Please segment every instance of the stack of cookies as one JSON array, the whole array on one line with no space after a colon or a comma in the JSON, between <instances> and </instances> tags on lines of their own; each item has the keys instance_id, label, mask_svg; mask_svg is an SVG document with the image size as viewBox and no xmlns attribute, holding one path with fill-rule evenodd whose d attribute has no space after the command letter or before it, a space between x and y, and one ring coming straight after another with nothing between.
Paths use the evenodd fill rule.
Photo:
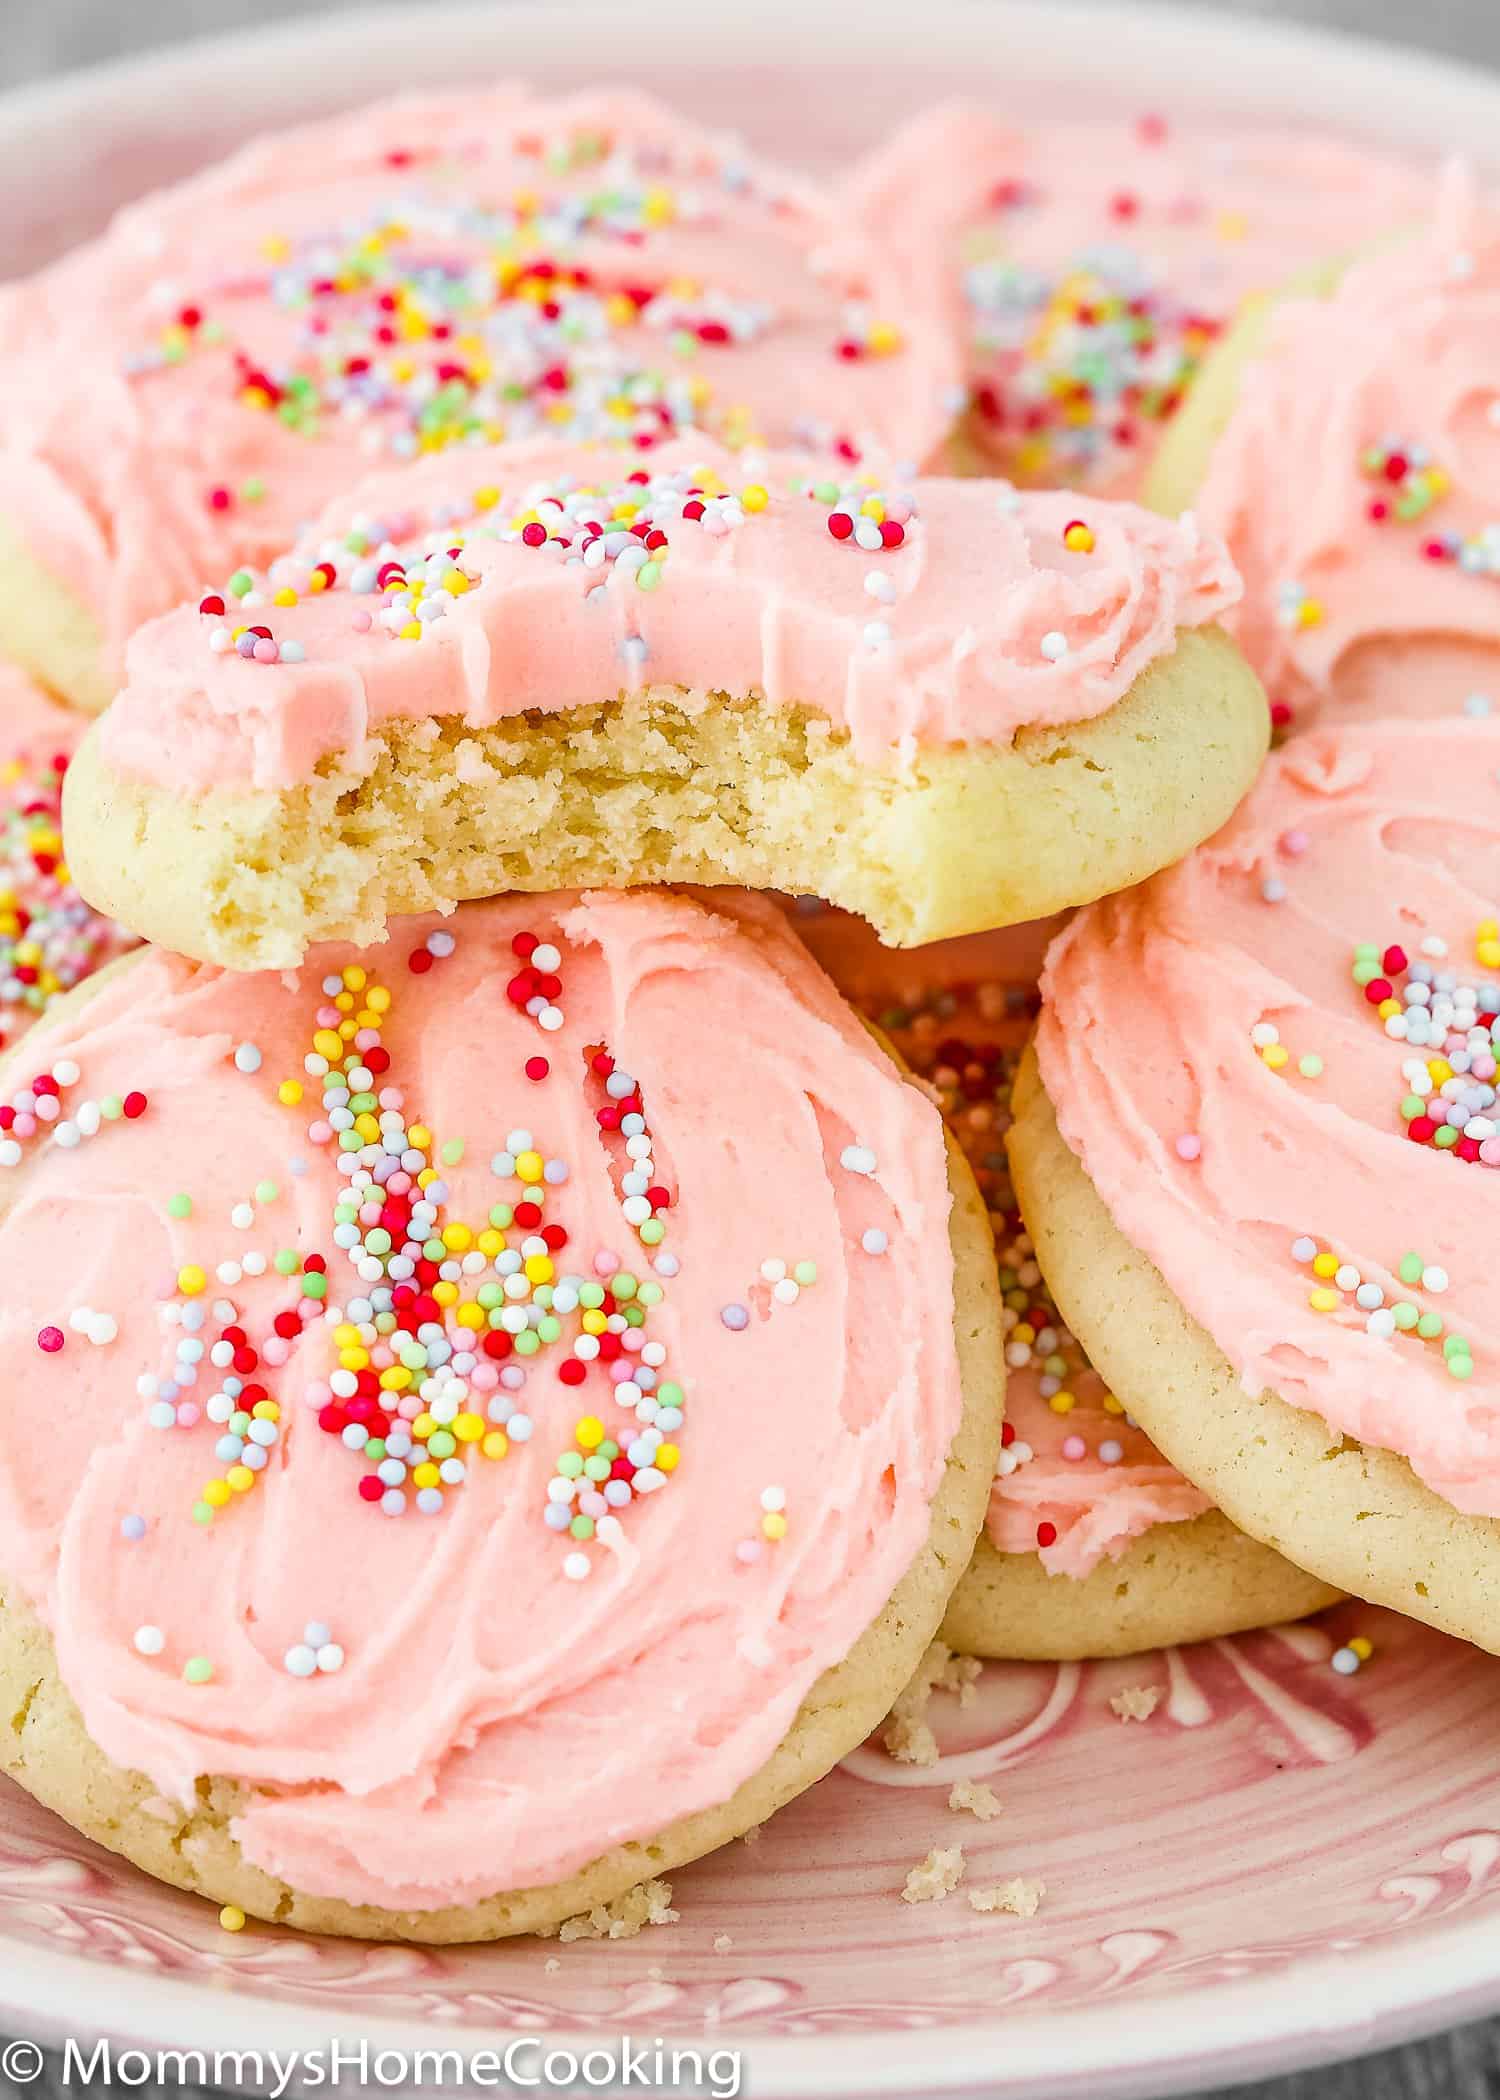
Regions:
<instances>
[{"instance_id":1,"label":"stack of cookies","mask_svg":"<svg viewBox=\"0 0 1500 2100\"><path fill-rule=\"evenodd\" d=\"M2 1765L81 1830L243 1919L430 1942L548 1930L755 1826L861 1742L940 1638L984 1658L1110 1655L1296 1617L1351 1589L1497 1648L1485 1190L1500 1155L1500 738L1484 688L1500 648L1500 383L1488 377L1500 244L1468 189L1330 142L1083 123L1032 135L961 108L928 113L830 195L633 94L543 100L504 86L385 105L266 142L119 217L99 243L0 295L0 614L6 867L0 870L0 1482Z\"/></svg>"}]
</instances>

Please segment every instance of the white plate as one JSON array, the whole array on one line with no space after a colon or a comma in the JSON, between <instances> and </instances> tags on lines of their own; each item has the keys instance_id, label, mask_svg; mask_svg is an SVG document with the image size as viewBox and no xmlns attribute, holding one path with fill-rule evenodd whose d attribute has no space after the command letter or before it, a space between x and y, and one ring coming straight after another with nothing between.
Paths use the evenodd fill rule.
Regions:
<instances>
[{"instance_id":1,"label":"white plate","mask_svg":"<svg viewBox=\"0 0 1500 2100\"><path fill-rule=\"evenodd\" d=\"M1500 1665L1407 1624L1349 1606L1330 1625L1123 1665L990 1671L979 1706L942 1717L944 1745L968 1776L995 1776L1007 1815L984 1827L945 1810L953 1771L926 1775L864 1752L744 1846L673 1877L683 1923L629 1943L553 1948L532 1943L438 1953L311 1942L262 1929L226 1937L208 1908L144 1880L0 1786L0 2029L45 2040L104 2033L141 2046L285 2049L366 2038L374 2047L477 2047L531 2032L607 2043L624 2031L741 2049L756 2096L912 2094L1151 2095L1343 2056L1500 2008L1500 1818L1492 1746ZM1493 164L1500 146L1500 83L1437 61L1301 30L1157 8L925 0L922 5L704 7L655 0L646 7L536 4L338 14L113 67L0 99L0 270L28 268L100 224L114 204L225 150L241 136L384 91L509 70L549 85L631 77L786 158L835 171L923 100L962 90L1021 107L1052 97L1135 112L1153 105L1320 123L1392 144L1468 151ZM957 1902L911 1909L896 1900L903 1873L932 1843L966 1842L972 1881L1039 1873L1049 1896L1037 1919L979 1918ZM1167 1695L1150 1725L1122 1727L1108 1696L1143 1681ZM1329 1671L1331 1647L1360 1629L1376 1640L1376 1662L1352 1682Z\"/></svg>"}]
</instances>

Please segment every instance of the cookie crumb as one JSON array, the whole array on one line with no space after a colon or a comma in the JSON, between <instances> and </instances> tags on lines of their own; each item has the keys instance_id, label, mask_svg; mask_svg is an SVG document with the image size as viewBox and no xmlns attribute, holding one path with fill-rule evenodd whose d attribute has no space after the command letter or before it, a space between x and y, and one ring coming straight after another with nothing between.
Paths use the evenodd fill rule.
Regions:
<instances>
[{"instance_id":1,"label":"cookie crumb","mask_svg":"<svg viewBox=\"0 0 1500 2100\"><path fill-rule=\"evenodd\" d=\"M554 1956L548 1958L544 1966L544 1972L550 1976L561 1972L562 1965L559 1959Z\"/></svg>"},{"instance_id":2,"label":"cookie crumb","mask_svg":"<svg viewBox=\"0 0 1500 2100\"><path fill-rule=\"evenodd\" d=\"M969 1905L975 1912L986 1913L1004 1912L1022 1918L1035 1916L1045 1892L1045 1885L1039 1878L1015 1877L1005 1882L971 1889L967 1892Z\"/></svg>"},{"instance_id":3,"label":"cookie crumb","mask_svg":"<svg viewBox=\"0 0 1500 2100\"><path fill-rule=\"evenodd\" d=\"M732 1937L726 1933L719 1933L713 1941L713 1950L717 1953L726 1953L731 1950L734 1944Z\"/></svg>"},{"instance_id":4,"label":"cookie crumb","mask_svg":"<svg viewBox=\"0 0 1500 2100\"><path fill-rule=\"evenodd\" d=\"M637 1936L644 1927L664 1925L677 1921L680 1914L671 1907L671 1885L659 1879L653 1879L634 1886L609 1904L596 1906L588 1912L568 1919L555 1929L555 1936L564 1943L587 1938L623 1939Z\"/></svg>"},{"instance_id":5,"label":"cookie crumb","mask_svg":"<svg viewBox=\"0 0 1500 2100\"><path fill-rule=\"evenodd\" d=\"M1158 1687L1133 1686L1125 1689L1110 1698L1110 1707L1121 1721L1145 1721L1154 1713L1160 1701L1161 1691Z\"/></svg>"},{"instance_id":6,"label":"cookie crumb","mask_svg":"<svg viewBox=\"0 0 1500 2100\"><path fill-rule=\"evenodd\" d=\"M914 1676L894 1704L882 1731L882 1742L888 1754L897 1761L923 1766L935 1764L938 1758L937 1740L925 1716L931 1695L939 1689L956 1695L962 1707L972 1703L983 1664L976 1658L956 1656L941 1640L931 1642Z\"/></svg>"},{"instance_id":7,"label":"cookie crumb","mask_svg":"<svg viewBox=\"0 0 1500 2100\"><path fill-rule=\"evenodd\" d=\"M981 1821L993 1820L1002 1813L1003 1804L987 1784L962 1781L955 1784L950 1792L948 1803L949 1809L958 1812L967 1811Z\"/></svg>"},{"instance_id":8,"label":"cookie crumb","mask_svg":"<svg viewBox=\"0 0 1500 2100\"><path fill-rule=\"evenodd\" d=\"M758 1824L752 1826L743 1833L741 1841L748 1847L759 1842L764 1825Z\"/></svg>"},{"instance_id":9,"label":"cookie crumb","mask_svg":"<svg viewBox=\"0 0 1500 2100\"><path fill-rule=\"evenodd\" d=\"M902 1900L910 1904L942 1900L957 1887L964 1875L965 1863L962 1845L932 1849L922 1862L908 1873L902 1892Z\"/></svg>"}]
</instances>

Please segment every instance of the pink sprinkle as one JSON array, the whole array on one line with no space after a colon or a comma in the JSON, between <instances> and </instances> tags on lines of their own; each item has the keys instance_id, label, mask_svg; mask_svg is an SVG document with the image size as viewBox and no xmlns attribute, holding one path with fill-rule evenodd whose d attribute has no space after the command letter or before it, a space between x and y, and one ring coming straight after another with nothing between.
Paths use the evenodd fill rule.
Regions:
<instances>
[{"instance_id":1,"label":"pink sprinkle","mask_svg":"<svg viewBox=\"0 0 1500 2100\"><path fill-rule=\"evenodd\" d=\"M762 1549L760 1543L752 1539L745 1539L738 1543L735 1550L737 1560L745 1564L751 1564L761 1559Z\"/></svg>"},{"instance_id":2,"label":"pink sprinkle","mask_svg":"<svg viewBox=\"0 0 1500 2100\"><path fill-rule=\"evenodd\" d=\"M37 1337L38 1346L45 1353L57 1353L63 1349L65 1342L65 1336L62 1330L54 1326L48 1326L40 1330Z\"/></svg>"},{"instance_id":3,"label":"pink sprinkle","mask_svg":"<svg viewBox=\"0 0 1500 2100\"><path fill-rule=\"evenodd\" d=\"M318 1145L324 1145L331 1141L333 1134L331 1126L325 1121L319 1120L310 1125L308 1133L309 1141Z\"/></svg>"},{"instance_id":4,"label":"pink sprinkle","mask_svg":"<svg viewBox=\"0 0 1500 2100\"><path fill-rule=\"evenodd\" d=\"M1070 1435L1064 1441L1062 1448L1062 1457L1071 1462L1078 1462L1085 1458L1087 1449L1084 1439L1077 1435Z\"/></svg>"},{"instance_id":5,"label":"pink sprinkle","mask_svg":"<svg viewBox=\"0 0 1500 2100\"><path fill-rule=\"evenodd\" d=\"M201 1409L196 1402L183 1402L176 1408L176 1420L179 1427L186 1429L194 1428L201 1418Z\"/></svg>"},{"instance_id":6,"label":"pink sprinkle","mask_svg":"<svg viewBox=\"0 0 1500 2100\"><path fill-rule=\"evenodd\" d=\"M288 1361L291 1351L291 1343L279 1336L271 1336L266 1339L261 1348L260 1354L267 1365L273 1368L280 1368Z\"/></svg>"},{"instance_id":7,"label":"pink sprinkle","mask_svg":"<svg viewBox=\"0 0 1500 2100\"><path fill-rule=\"evenodd\" d=\"M594 1268L598 1275L612 1275L620 1269L620 1257L611 1250L601 1250L594 1256Z\"/></svg>"},{"instance_id":8,"label":"pink sprinkle","mask_svg":"<svg viewBox=\"0 0 1500 2100\"><path fill-rule=\"evenodd\" d=\"M1175 1141L1175 1149L1178 1157L1185 1162L1197 1161L1201 1154L1201 1140L1195 1134L1182 1134Z\"/></svg>"},{"instance_id":9,"label":"pink sprinkle","mask_svg":"<svg viewBox=\"0 0 1500 2100\"><path fill-rule=\"evenodd\" d=\"M361 609L354 612L352 624L355 630L361 632L368 632L373 624L372 617L368 611Z\"/></svg>"},{"instance_id":10,"label":"pink sprinkle","mask_svg":"<svg viewBox=\"0 0 1500 2100\"><path fill-rule=\"evenodd\" d=\"M1281 850L1290 857L1298 857L1307 851L1310 841L1305 829L1293 828L1283 833L1279 841Z\"/></svg>"},{"instance_id":11,"label":"pink sprinkle","mask_svg":"<svg viewBox=\"0 0 1500 2100\"><path fill-rule=\"evenodd\" d=\"M280 652L277 644L273 639L262 637L256 640L253 651L254 660L261 663L273 663L278 661Z\"/></svg>"}]
</instances>

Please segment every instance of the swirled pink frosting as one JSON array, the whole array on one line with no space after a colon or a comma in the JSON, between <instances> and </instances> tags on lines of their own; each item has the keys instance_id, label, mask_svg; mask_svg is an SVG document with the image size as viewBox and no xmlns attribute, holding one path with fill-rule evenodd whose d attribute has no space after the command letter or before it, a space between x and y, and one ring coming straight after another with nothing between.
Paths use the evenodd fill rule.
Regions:
<instances>
[{"instance_id":1,"label":"swirled pink frosting","mask_svg":"<svg viewBox=\"0 0 1500 2100\"><path fill-rule=\"evenodd\" d=\"M820 482L782 457L745 464L696 439L659 448L648 487L629 482L611 451L544 444L432 458L367 483L239 601L228 591L145 626L131 642L126 685L102 726L103 750L119 772L180 789L291 786L336 752L358 762L366 737L390 719L456 715L475 727L530 708L565 709L662 682L814 707L850 733L857 756L888 767L905 747L1007 741L1021 725L1092 718L1116 702L1150 663L1172 652L1178 630L1214 619L1234 600L1239 584L1217 541L1127 505L1087 504L1088 550L1064 545L1081 499L958 480ZM444 612L414 640L402 637L408 598L378 585L397 551L411 570L429 547L440 550L430 582ZM608 520L645 501L668 544L633 539L622 522L593 549L581 517ZM255 625L305 660L246 661L225 644ZM900 543L884 545L874 520L860 518L873 549L829 529L874 504ZM616 540L650 572L594 556ZM316 589L320 557L337 573L331 589ZM693 517L697 489L710 492L710 515ZM366 552L349 552L351 519ZM279 580L298 602L277 604ZM460 596L445 589L457 564Z\"/></svg>"},{"instance_id":2,"label":"swirled pink frosting","mask_svg":"<svg viewBox=\"0 0 1500 2100\"><path fill-rule=\"evenodd\" d=\"M951 418L958 365L945 333L905 295L875 246L823 194L638 94L593 91L546 101L513 83L463 93L406 97L255 143L200 176L123 210L105 237L0 296L0 512L100 623L113 673L131 629L244 561L262 562L372 464L447 440L514 438L559 428L644 450L675 429L922 461L940 444Z\"/></svg>"},{"instance_id":3,"label":"swirled pink frosting","mask_svg":"<svg viewBox=\"0 0 1500 2100\"><path fill-rule=\"evenodd\" d=\"M686 1393L678 1470L585 1548L587 1580L564 1579L571 1543L542 1522L549 1484L578 1419L596 1411L621 1438L638 1433L598 1361L570 1388L543 1353L510 1398L536 1425L427 1514L388 1515L355 1492L369 1466L319 1425L343 1310L363 1288L330 1236L337 1179L311 1080L302 1106L280 1105L278 1084L302 1071L325 975L353 959L340 948L278 979L224 975L154 950L46 1040L49 1069L79 1067L62 1105L140 1090L147 1108L73 1147L32 1139L20 1168L2 1166L0 1384L15 1434L0 1434L4 1571L41 1610L90 1734L108 1755L184 1801L205 1772L255 1783L233 1829L248 1858L311 1893L423 1909L563 1877L606 1849L724 1799L772 1753L819 1673L848 1653L922 1546L960 1408L943 1127L929 1101L898 1075L768 905L644 892L488 902L399 926L386 949L360 959L395 995L383 1035L407 1118L428 1117L454 1214L477 1219L517 1186L492 1157L519 1124L570 1170L545 1209L571 1235L557 1268L666 1278L647 1322ZM181 1422L228 1375L209 1360L168 1398L178 1426L156 1427L136 1380L170 1369L185 1310L229 1304L251 1339L298 1290L274 1269L280 1248L327 1256L328 1295L292 1343L262 1359L285 1429L257 1483L203 1527L190 1514L217 1464L211 1418ZM658 1256L635 1243L584 1078L586 1050L604 1040L638 1085L671 1209ZM522 929L560 946L562 1027L546 1033L505 995ZM345 1652L338 1673L295 1677L283 1662L314 1619ZM760 1265L815 1263L816 1281L779 1303ZM208 1269L201 1297L180 1294L183 1264ZM439 956L419 979L406 966L431 934ZM210 1682L184 1681L190 1657L211 1663ZM137 1652L141 1626L162 1634L160 1653ZM536 1083L521 1068L540 1051L552 1069ZM56 1326L66 1346L39 1352L38 1331ZM43 1464L33 1436L38 1420L54 1425ZM786 1536L763 1535L782 1494ZM233 1055L247 1041L262 1059L251 1073Z\"/></svg>"},{"instance_id":4,"label":"swirled pink frosting","mask_svg":"<svg viewBox=\"0 0 1500 2100\"><path fill-rule=\"evenodd\" d=\"M1420 236L1388 245L1348 270L1331 298L1290 298L1271 315L1266 345L1242 377L1235 412L1214 451L1198 504L1199 516L1227 538L1247 588L1232 625L1272 695L1304 723L1320 708L1427 717L1500 709L1500 381L1493 350L1500 331L1500 216L1477 201L1470 177L1455 171L1444 185L1439 215Z\"/></svg>"},{"instance_id":5,"label":"swirled pink frosting","mask_svg":"<svg viewBox=\"0 0 1500 2100\"><path fill-rule=\"evenodd\" d=\"M1076 916L1049 953L1036 1049L1061 1129L1122 1232L1147 1256L1253 1392L1266 1388L1360 1441L1400 1453L1429 1485L1461 1511L1500 1515L1500 1338L1490 1255L1497 1193L1492 1018L1500 1000L1497 971L1476 955L1476 935L1500 904L1500 724L1375 723L1307 734L1284 747L1230 825L1172 870ZM1453 986L1475 988L1472 1035ZM1440 1119L1451 1123L1452 1152L1433 1142ZM1338 1273L1324 1278L1314 1263L1328 1254Z\"/></svg>"},{"instance_id":6,"label":"swirled pink frosting","mask_svg":"<svg viewBox=\"0 0 1500 2100\"><path fill-rule=\"evenodd\" d=\"M972 435L1002 470L1029 480L1126 495L1136 489L1167 423L1207 350L1248 292L1276 287L1303 268L1421 216L1431 205L1428 176L1395 156L1331 136L1283 127L1195 126L1148 113L1135 122L1105 117L1052 117L1033 125L1007 122L976 105L950 104L923 113L855 172L850 194L863 219L891 242L911 281L943 304L967 350Z\"/></svg>"},{"instance_id":7,"label":"swirled pink frosting","mask_svg":"<svg viewBox=\"0 0 1500 2100\"><path fill-rule=\"evenodd\" d=\"M987 1516L988 1537L1003 1553L1037 1553L1050 1574L1081 1579L1158 1524L1193 1518L1211 1507L1207 1498L1172 1467L1106 1390L1050 1299L1017 1208L1003 1147L1011 1082L1036 1002L1036 985L1049 939L1067 922L1061 918L901 951L883 949L864 921L809 900L798 900L793 923L839 988L890 1037L910 1067L931 1087L973 1170L990 1214L1005 1304L1008 1367L1005 1434Z\"/></svg>"}]
</instances>

